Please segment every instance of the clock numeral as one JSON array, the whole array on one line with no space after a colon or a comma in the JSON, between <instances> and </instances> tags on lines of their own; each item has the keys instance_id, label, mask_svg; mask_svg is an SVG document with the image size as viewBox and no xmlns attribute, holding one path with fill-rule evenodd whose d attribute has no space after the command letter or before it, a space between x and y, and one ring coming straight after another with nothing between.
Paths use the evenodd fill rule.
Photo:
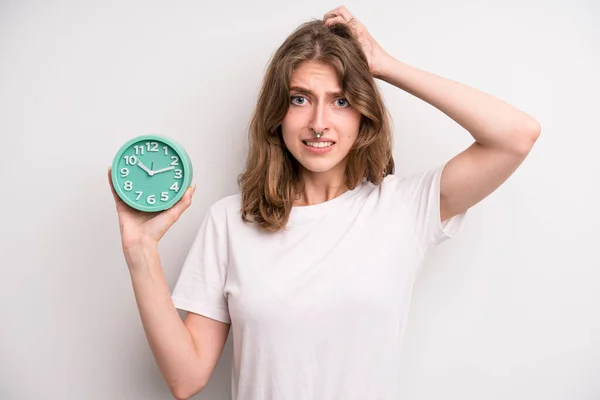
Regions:
<instances>
[{"instance_id":1,"label":"clock numeral","mask_svg":"<svg viewBox=\"0 0 600 400\"><path fill-rule=\"evenodd\" d=\"M143 145L138 145L140 146L134 146L135 152L136 155L140 154L143 155L144 153L144 149Z\"/></svg>"},{"instance_id":2,"label":"clock numeral","mask_svg":"<svg viewBox=\"0 0 600 400\"><path fill-rule=\"evenodd\" d=\"M151 152L158 152L158 143L156 142L147 142L145 143L148 151Z\"/></svg>"},{"instance_id":3,"label":"clock numeral","mask_svg":"<svg viewBox=\"0 0 600 400\"><path fill-rule=\"evenodd\" d=\"M137 194L136 201L140 199L143 193L143 191L136 191L135 193Z\"/></svg>"},{"instance_id":4,"label":"clock numeral","mask_svg":"<svg viewBox=\"0 0 600 400\"><path fill-rule=\"evenodd\" d=\"M174 191L176 192L180 191L179 190L178 182L174 182L169 189Z\"/></svg>"},{"instance_id":5,"label":"clock numeral","mask_svg":"<svg viewBox=\"0 0 600 400\"><path fill-rule=\"evenodd\" d=\"M169 193L167 192L162 192L161 195L161 201L168 201L169 199Z\"/></svg>"},{"instance_id":6,"label":"clock numeral","mask_svg":"<svg viewBox=\"0 0 600 400\"><path fill-rule=\"evenodd\" d=\"M174 165L179 165L178 160L179 162L179 158L176 156L171 156L171 159L174 160L170 165L176 166Z\"/></svg>"},{"instance_id":7,"label":"clock numeral","mask_svg":"<svg viewBox=\"0 0 600 400\"><path fill-rule=\"evenodd\" d=\"M124 184L124 190L129 191L131 191L133 188L133 183L130 181L125 181Z\"/></svg>"},{"instance_id":8,"label":"clock numeral","mask_svg":"<svg viewBox=\"0 0 600 400\"><path fill-rule=\"evenodd\" d=\"M127 168L121 168L120 173L121 173L121 177L123 178L128 176L129 174L129 169Z\"/></svg>"},{"instance_id":9,"label":"clock numeral","mask_svg":"<svg viewBox=\"0 0 600 400\"><path fill-rule=\"evenodd\" d=\"M182 170L180 169L175 169L175 174L174 178L177 179L183 178L182 177Z\"/></svg>"},{"instance_id":10,"label":"clock numeral","mask_svg":"<svg viewBox=\"0 0 600 400\"><path fill-rule=\"evenodd\" d=\"M137 163L137 159L136 157L132 155L133 156L124 156L125 161L127 165L135 165Z\"/></svg>"},{"instance_id":11,"label":"clock numeral","mask_svg":"<svg viewBox=\"0 0 600 400\"><path fill-rule=\"evenodd\" d=\"M167 146L163 146L164 151L165 155L168 155L168 148Z\"/></svg>"},{"instance_id":12,"label":"clock numeral","mask_svg":"<svg viewBox=\"0 0 600 400\"><path fill-rule=\"evenodd\" d=\"M146 200L148 204L155 204L156 200L155 195L149 195Z\"/></svg>"}]
</instances>

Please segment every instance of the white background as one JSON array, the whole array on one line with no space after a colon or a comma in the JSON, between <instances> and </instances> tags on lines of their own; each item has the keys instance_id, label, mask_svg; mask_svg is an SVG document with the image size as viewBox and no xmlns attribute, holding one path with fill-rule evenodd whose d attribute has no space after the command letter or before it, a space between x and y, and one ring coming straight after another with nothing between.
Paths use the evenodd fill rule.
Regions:
<instances>
[{"instance_id":1,"label":"white background","mask_svg":"<svg viewBox=\"0 0 600 400\"><path fill-rule=\"evenodd\" d=\"M147 345L121 249L117 219L105 172L119 146L134 136L150 133L169 135L185 146L193 160L198 188L192 206L161 242L161 258L171 290L202 217L211 203L238 190L235 181L242 168L246 149L246 132L266 65L276 48L295 27L336 7L338 3L314 0L298 2L259 0L252 2L16 1L0 1L0 166L2 223L0 297L0 399L171 399ZM360 1L344 3L391 55L411 65L467 84L505 100L535 117L542 124L542 135L526 162L498 191L470 210L461 234L432 253L417 284L405 343L403 400L472 399L600 399L600 335L599 176L600 7L596 1ZM379 82L394 122L397 173L403 175L439 165L472 143L470 135L438 110L401 90ZM198 399L229 399L231 344L230 339L208 386Z\"/></svg>"}]
</instances>

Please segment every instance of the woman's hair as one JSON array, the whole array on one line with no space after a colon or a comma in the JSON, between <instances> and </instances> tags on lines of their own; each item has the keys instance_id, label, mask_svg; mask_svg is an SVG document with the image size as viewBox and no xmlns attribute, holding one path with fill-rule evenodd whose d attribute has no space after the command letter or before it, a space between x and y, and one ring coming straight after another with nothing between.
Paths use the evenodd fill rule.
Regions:
<instances>
[{"instance_id":1,"label":"woman's hair","mask_svg":"<svg viewBox=\"0 0 600 400\"><path fill-rule=\"evenodd\" d=\"M312 60L330 65L336 72L343 92L350 105L360 112L361 116L358 136L348 155L348 161L345 173L345 184L349 190L353 189L364 179L378 185L385 176L394 172L390 123L386 108L369 68L368 62L360 44L348 26L340 24L328 27L319 19L301 24L283 43L276 51L266 71L249 129L249 151L244 172L237 177L242 199L241 215L244 221L255 222L264 229L274 232L285 228L296 196L303 188L301 178L301 166L284 144L281 129L281 125L290 105L290 91L289 86L292 73L302 62Z\"/></svg>"}]
</instances>

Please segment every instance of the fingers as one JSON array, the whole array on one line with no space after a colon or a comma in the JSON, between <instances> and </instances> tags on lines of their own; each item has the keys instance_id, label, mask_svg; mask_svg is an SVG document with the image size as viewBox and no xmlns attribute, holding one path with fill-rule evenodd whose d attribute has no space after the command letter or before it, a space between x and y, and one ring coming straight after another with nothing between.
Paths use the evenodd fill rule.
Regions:
<instances>
[{"instance_id":1,"label":"fingers","mask_svg":"<svg viewBox=\"0 0 600 400\"><path fill-rule=\"evenodd\" d=\"M326 23L328 19L333 18L340 17L343 19L339 22L349 22L353 20L354 18L352 14L343 6L340 6L332 10L325 14L323 19Z\"/></svg>"},{"instance_id":2,"label":"fingers","mask_svg":"<svg viewBox=\"0 0 600 400\"><path fill-rule=\"evenodd\" d=\"M325 14L323 19L325 27L331 27L335 25L342 24L348 25L355 34L359 35L360 26L355 18L346 8L342 6L335 9Z\"/></svg>"},{"instance_id":3,"label":"fingers","mask_svg":"<svg viewBox=\"0 0 600 400\"><path fill-rule=\"evenodd\" d=\"M195 192L196 186L195 184L192 186L188 187L183 197L172 207L166 212L168 218L171 224L178 220L185 210L191 205L194 192Z\"/></svg>"},{"instance_id":4,"label":"fingers","mask_svg":"<svg viewBox=\"0 0 600 400\"><path fill-rule=\"evenodd\" d=\"M328 26L332 26L338 24L344 24L348 22L341 16L336 16L331 18L330 18L325 21L325 25Z\"/></svg>"},{"instance_id":5,"label":"fingers","mask_svg":"<svg viewBox=\"0 0 600 400\"><path fill-rule=\"evenodd\" d=\"M172 207L159 213L151 218L147 223L146 234L158 243L161 239L172 226L176 222L177 222L185 210L190 206L192 197L195 190L195 185L188 187L183 197Z\"/></svg>"},{"instance_id":6,"label":"fingers","mask_svg":"<svg viewBox=\"0 0 600 400\"><path fill-rule=\"evenodd\" d=\"M193 196L195 192L196 188L196 184L195 184L187 188L185 195L182 197L187 200L185 202L187 203L186 208L191 204Z\"/></svg>"}]
</instances>

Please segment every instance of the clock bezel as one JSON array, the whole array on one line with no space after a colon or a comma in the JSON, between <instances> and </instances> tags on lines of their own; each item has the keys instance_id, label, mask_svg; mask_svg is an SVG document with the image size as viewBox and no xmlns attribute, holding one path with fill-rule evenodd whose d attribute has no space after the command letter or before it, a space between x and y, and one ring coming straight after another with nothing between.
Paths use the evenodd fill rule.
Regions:
<instances>
[{"instance_id":1,"label":"clock bezel","mask_svg":"<svg viewBox=\"0 0 600 400\"><path fill-rule=\"evenodd\" d=\"M172 207L181 199L192 182L193 174L192 164L189 156L185 149L177 142L173 139L163 135L148 134L135 137L129 140L122 145L116 153L113 160L111 175L112 184L119 197L129 206L139 211L152 213L166 210ZM177 154L181 163L183 172L183 178L180 190L167 202L163 203L157 201L156 205L139 204L129 198L126 191L118 185L119 173L118 169L120 160L125 152L130 149L132 145L141 141L156 141L161 142L171 147Z\"/></svg>"}]
</instances>

